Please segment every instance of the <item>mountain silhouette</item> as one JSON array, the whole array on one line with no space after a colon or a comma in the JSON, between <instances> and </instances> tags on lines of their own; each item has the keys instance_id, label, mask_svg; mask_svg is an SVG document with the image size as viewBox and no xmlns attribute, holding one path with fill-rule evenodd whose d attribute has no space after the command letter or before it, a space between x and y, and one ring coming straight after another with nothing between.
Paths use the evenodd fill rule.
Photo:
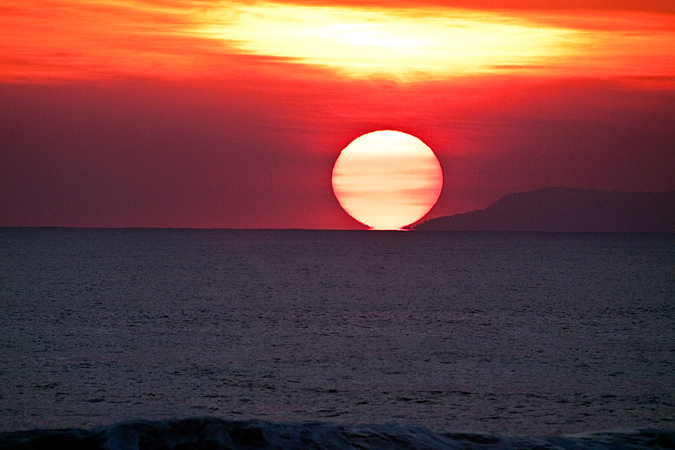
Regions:
<instances>
[{"instance_id":1,"label":"mountain silhouette","mask_svg":"<svg viewBox=\"0 0 675 450\"><path fill-rule=\"evenodd\" d=\"M508 194L485 209L431 219L417 225L413 229L423 231L530 231L555 232L675 232L675 191L661 193L604 191L593 189L585 189L558 187L548 187L532 191Z\"/></svg>"}]
</instances>

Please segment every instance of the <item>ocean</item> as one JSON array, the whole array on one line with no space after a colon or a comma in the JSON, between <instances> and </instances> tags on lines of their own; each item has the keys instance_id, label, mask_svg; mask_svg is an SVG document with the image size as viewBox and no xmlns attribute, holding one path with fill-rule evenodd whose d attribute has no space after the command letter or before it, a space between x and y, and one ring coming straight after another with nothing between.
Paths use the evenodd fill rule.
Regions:
<instances>
[{"instance_id":1,"label":"ocean","mask_svg":"<svg viewBox=\"0 0 675 450\"><path fill-rule=\"evenodd\" d=\"M642 234L320 231L310 230L30 229L0 228L0 448L390 448L573 448L579 450L613 448L675 448L675 277L675 234Z\"/></svg>"}]
</instances>

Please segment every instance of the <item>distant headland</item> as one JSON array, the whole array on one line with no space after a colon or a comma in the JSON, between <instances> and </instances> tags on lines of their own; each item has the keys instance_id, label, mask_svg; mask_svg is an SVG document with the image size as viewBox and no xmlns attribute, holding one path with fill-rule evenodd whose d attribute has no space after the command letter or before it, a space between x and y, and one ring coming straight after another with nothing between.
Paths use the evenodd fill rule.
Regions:
<instances>
[{"instance_id":1,"label":"distant headland","mask_svg":"<svg viewBox=\"0 0 675 450\"><path fill-rule=\"evenodd\" d=\"M660 232L675 233L675 191L661 193L608 191L560 187L547 187L532 191L508 194L485 209L431 219L414 226L413 229L423 231L529 231L552 232Z\"/></svg>"}]
</instances>

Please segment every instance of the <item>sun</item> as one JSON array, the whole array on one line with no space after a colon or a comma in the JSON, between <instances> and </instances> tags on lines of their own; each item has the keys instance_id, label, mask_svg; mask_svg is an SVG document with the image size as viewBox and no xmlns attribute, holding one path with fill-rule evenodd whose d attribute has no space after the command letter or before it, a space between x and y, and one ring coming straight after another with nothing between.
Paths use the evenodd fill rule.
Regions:
<instances>
[{"instance_id":1,"label":"sun","mask_svg":"<svg viewBox=\"0 0 675 450\"><path fill-rule=\"evenodd\" d=\"M333 191L340 205L351 217L375 230L398 230L417 221L429 212L439 198L443 184L443 174L439 161L434 153L426 144L416 137L399 131L381 130L362 135L354 140L342 150L335 163L332 174L332 183Z\"/></svg>"}]
</instances>

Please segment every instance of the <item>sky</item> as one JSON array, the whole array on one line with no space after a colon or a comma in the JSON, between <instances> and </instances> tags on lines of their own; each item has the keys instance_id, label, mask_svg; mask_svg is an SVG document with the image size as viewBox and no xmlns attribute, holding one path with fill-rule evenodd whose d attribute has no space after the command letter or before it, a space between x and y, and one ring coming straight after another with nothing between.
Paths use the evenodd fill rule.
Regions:
<instances>
[{"instance_id":1,"label":"sky","mask_svg":"<svg viewBox=\"0 0 675 450\"><path fill-rule=\"evenodd\" d=\"M455 0L327 1L109 0L4 0L0 6L0 226L364 229L340 208L331 188L331 170L341 150L360 135L377 130L397 130L417 136L437 154L445 181L440 198L425 219L485 208L505 194L551 186L657 192L675 189L675 3L670 0Z\"/></svg>"}]
</instances>

